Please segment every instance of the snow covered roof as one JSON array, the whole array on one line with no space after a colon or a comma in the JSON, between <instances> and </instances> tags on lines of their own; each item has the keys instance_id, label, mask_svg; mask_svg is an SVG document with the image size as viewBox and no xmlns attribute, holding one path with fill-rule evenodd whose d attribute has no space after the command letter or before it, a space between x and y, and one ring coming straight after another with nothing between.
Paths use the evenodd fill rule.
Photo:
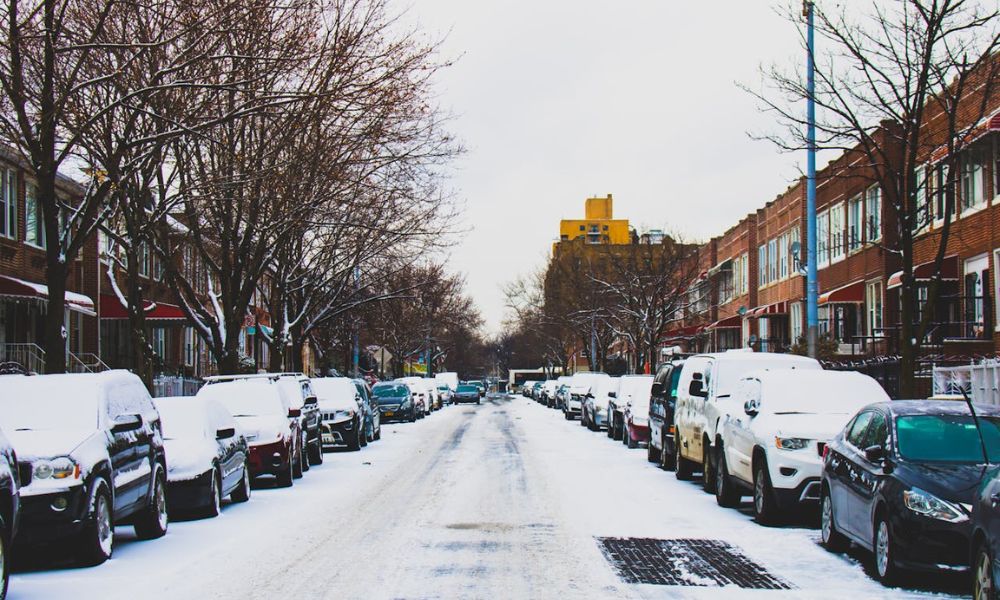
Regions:
<instances>
[{"instance_id":1,"label":"snow covered roof","mask_svg":"<svg viewBox=\"0 0 1000 600\"><path fill-rule=\"evenodd\" d=\"M0 297L23 298L33 298L39 300L48 300L48 289L47 285L4 275L0 275ZM66 290L65 295L65 302L68 308L92 316L96 316L94 301L86 295Z\"/></svg>"}]
</instances>

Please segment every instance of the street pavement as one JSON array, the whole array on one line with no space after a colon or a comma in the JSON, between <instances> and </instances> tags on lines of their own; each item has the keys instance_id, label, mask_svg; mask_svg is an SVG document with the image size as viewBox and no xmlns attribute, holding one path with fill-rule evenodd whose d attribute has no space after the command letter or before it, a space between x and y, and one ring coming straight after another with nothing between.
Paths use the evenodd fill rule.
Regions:
<instances>
[{"instance_id":1,"label":"street pavement","mask_svg":"<svg viewBox=\"0 0 1000 600\"><path fill-rule=\"evenodd\" d=\"M130 527L119 527L114 558L103 566L87 569L54 567L44 560L20 567L11 578L10 599L45 598L217 598L222 599L273 598L611 598L958 598L969 589L966 579L928 576L913 579L905 589L886 589L867 576L865 554L832 555L818 545L819 533L805 518L785 527L765 528L753 522L748 502L741 510L722 509L695 484L682 482L646 461L644 449L631 450L521 396L495 397L479 405L451 406L417 423L385 424L382 439L359 452L334 452L290 489L258 489L245 505L228 505L217 519L172 522L165 539L136 541ZM719 588L719 575L730 578L727 587Z\"/></svg>"}]
</instances>

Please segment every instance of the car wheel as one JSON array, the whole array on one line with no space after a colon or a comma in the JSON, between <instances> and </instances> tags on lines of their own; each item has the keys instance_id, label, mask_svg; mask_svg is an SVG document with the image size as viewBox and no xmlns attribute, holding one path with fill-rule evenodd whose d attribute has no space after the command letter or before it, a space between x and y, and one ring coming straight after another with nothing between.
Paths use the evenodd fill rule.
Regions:
<instances>
[{"instance_id":1,"label":"car wheel","mask_svg":"<svg viewBox=\"0 0 1000 600\"><path fill-rule=\"evenodd\" d=\"M359 451L361 447L361 439L363 435L359 428L355 428L355 435L351 437L348 443L348 450L353 451Z\"/></svg>"},{"instance_id":2,"label":"car wheel","mask_svg":"<svg viewBox=\"0 0 1000 600\"><path fill-rule=\"evenodd\" d=\"M974 587L973 600L996 600L997 596L996 586L993 575L993 562L987 542L984 540L980 545L976 552L973 565L974 570Z\"/></svg>"},{"instance_id":3,"label":"car wheel","mask_svg":"<svg viewBox=\"0 0 1000 600\"><path fill-rule=\"evenodd\" d=\"M212 518L217 516L221 513L222 497L221 475L217 468L212 471L210 488L209 491L210 495L206 499L205 508L203 512L203 517Z\"/></svg>"},{"instance_id":4,"label":"car wheel","mask_svg":"<svg viewBox=\"0 0 1000 600\"><path fill-rule=\"evenodd\" d=\"M9 564L8 552L10 536L10 528L4 520L0 517L0 576L2 576L2 583L0 583L0 600L5 599L9 585Z\"/></svg>"},{"instance_id":5,"label":"car wheel","mask_svg":"<svg viewBox=\"0 0 1000 600\"><path fill-rule=\"evenodd\" d=\"M134 527L136 534L139 539L147 540L162 537L167 532L168 524L168 517L164 476L162 468L157 464L154 469L152 483L153 487L149 504L134 518Z\"/></svg>"},{"instance_id":6,"label":"car wheel","mask_svg":"<svg viewBox=\"0 0 1000 600\"><path fill-rule=\"evenodd\" d=\"M277 475L276 480L276 485L279 487L290 487L293 485L293 481L295 477L295 451L289 450L286 462L287 467L283 472Z\"/></svg>"},{"instance_id":7,"label":"car wheel","mask_svg":"<svg viewBox=\"0 0 1000 600\"><path fill-rule=\"evenodd\" d=\"M380 423L378 428L376 429L374 437L374 440L377 441L381 439L381 423Z\"/></svg>"},{"instance_id":8,"label":"car wheel","mask_svg":"<svg viewBox=\"0 0 1000 600\"><path fill-rule=\"evenodd\" d=\"M304 431L302 437L300 444L299 454L301 465L301 469L302 473L307 472L310 468L310 463L308 459L308 434Z\"/></svg>"},{"instance_id":9,"label":"car wheel","mask_svg":"<svg viewBox=\"0 0 1000 600\"><path fill-rule=\"evenodd\" d=\"M111 558L113 550L114 527L113 522L113 503L108 485L105 480L100 478L95 481L90 500L91 506L88 521L80 534L77 551L77 561L84 566L96 566Z\"/></svg>"},{"instance_id":10,"label":"car wheel","mask_svg":"<svg viewBox=\"0 0 1000 600\"><path fill-rule=\"evenodd\" d=\"M755 517L758 523L765 524L770 524L776 521L777 513L777 509L766 463L762 460L755 470L754 483L754 507Z\"/></svg>"},{"instance_id":11,"label":"car wheel","mask_svg":"<svg viewBox=\"0 0 1000 600\"><path fill-rule=\"evenodd\" d=\"M715 495L718 505L727 508L732 508L739 505L740 495L730 477L724 451L720 446L716 478Z\"/></svg>"},{"instance_id":12,"label":"car wheel","mask_svg":"<svg viewBox=\"0 0 1000 600\"><path fill-rule=\"evenodd\" d=\"M249 501L251 494L251 482L248 468L244 464L243 474L241 482L231 493L230 496L231 501L235 503L241 503Z\"/></svg>"},{"instance_id":13,"label":"car wheel","mask_svg":"<svg viewBox=\"0 0 1000 600\"><path fill-rule=\"evenodd\" d=\"M633 439L633 437L629 430L628 423L625 423L625 435L624 435L627 447L630 449L634 449L638 447L637 441Z\"/></svg>"},{"instance_id":14,"label":"car wheel","mask_svg":"<svg viewBox=\"0 0 1000 600\"><path fill-rule=\"evenodd\" d=\"M873 545L874 549L874 562L876 577L883 585L890 586L896 581L898 574L898 568L894 565L895 544L888 521L880 512L876 517L875 529L875 537Z\"/></svg>"},{"instance_id":15,"label":"car wheel","mask_svg":"<svg viewBox=\"0 0 1000 600\"><path fill-rule=\"evenodd\" d=\"M565 420L572 420L572 416L570 412L566 411L564 411L564 416Z\"/></svg>"},{"instance_id":16,"label":"car wheel","mask_svg":"<svg viewBox=\"0 0 1000 600\"><path fill-rule=\"evenodd\" d=\"M678 480L687 481L692 479L693 471L693 467L690 461L684 458L681 454L681 441L679 438L675 438L675 447L674 451L675 455L675 475Z\"/></svg>"},{"instance_id":17,"label":"car wheel","mask_svg":"<svg viewBox=\"0 0 1000 600\"><path fill-rule=\"evenodd\" d=\"M848 541L841 533L837 531L835 526L833 502L828 490L824 488L821 493L820 507L821 517L821 541L824 547L831 552L840 553L845 551L848 546Z\"/></svg>"},{"instance_id":18,"label":"car wheel","mask_svg":"<svg viewBox=\"0 0 1000 600\"><path fill-rule=\"evenodd\" d=\"M660 460L660 451L652 443L652 439L650 436L650 439L647 443L647 461L651 463L658 463Z\"/></svg>"},{"instance_id":19,"label":"car wheel","mask_svg":"<svg viewBox=\"0 0 1000 600\"><path fill-rule=\"evenodd\" d=\"M300 445L294 452L292 460L293 464L293 476L295 479L302 478L304 473L303 463L305 462L303 459L303 451Z\"/></svg>"},{"instance_id":20,"label":"car wheel","mask_svg":"<svg viewBox=\"0 0 1000 600\"><path fill-rule=\"evenodd\" d=\"M703 490L707 493L714 493L715 489L715 475L712 462L713 454L712 449L707 440L703 442L702 471L702 484Z\"/></svg>"},{"instance_id":21,"label":"car wheel","mask_svg":"<svg viewBox=\"0 0 1000 600\"><path fill-rule=\"evenodd\" d=\"M666 438L661 429L661 440L660 449L661 460L660 465L663 470L673 470L675 465L675 457L673 453L667 451Z\"/></svg>"},{"instance_id":22,"label":"car wheel","mask_svg":"<svg viewBox=\"0 0 1000 600\"><path fill-rule=\"evenodd\" d=\"M317 440L316 443L308 445L307 454L308 462L312 465L318 465L323 464L324 460L321 441Z\"/></svg>"},{"instance_id":23,"label":"car wheel","mask_svg":"<svg viewBox=\"0 0 1000 600\"><path fill-rule=\"evenodd\" d=\"M613 439L614 435L614 418L612 414L612 418L608 420L608 426L606 432L606 434L609 439Z\"/></svg>"}]
</instances>

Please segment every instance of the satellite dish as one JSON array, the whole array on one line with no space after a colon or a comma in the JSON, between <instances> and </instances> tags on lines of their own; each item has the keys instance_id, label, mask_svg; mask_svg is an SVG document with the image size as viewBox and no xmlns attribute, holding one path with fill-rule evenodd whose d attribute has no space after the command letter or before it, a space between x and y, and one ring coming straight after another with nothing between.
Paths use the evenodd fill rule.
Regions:
<instances>
[{"instance_id":1,"label":"satellite dish","mask_svg":"<svg viewBox=\"0 0 1000 600\"><path fill-rule=\"evenodd\" d=\"M748 310L746 306L740 306L738 310L738 314L743 317L747 312Z\"/></svg>"},{"instance_id":2,"label":"satellite dish","mask_svg":"<svg viewBox=\"0 0 1000 600\"><path fill-rule=\"evenodd\" d=\"M797 241L793 241L790 245L789 249L791 253L797 257L801 249L801 244Z\"/></svg>"}]
</instances>

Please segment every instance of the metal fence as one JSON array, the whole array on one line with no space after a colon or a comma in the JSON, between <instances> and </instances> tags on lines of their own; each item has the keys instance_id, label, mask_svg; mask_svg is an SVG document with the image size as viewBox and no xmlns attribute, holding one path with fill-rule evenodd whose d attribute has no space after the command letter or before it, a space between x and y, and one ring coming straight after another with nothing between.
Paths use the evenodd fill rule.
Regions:
<instances>
[{"instance_id":1,"label":"metal fence","mask_svg":"<svg viewBox=\"0 0 1000 600\"><path fill-rule=\"evenodd\" d=\"M823 363L824 369L836 371L856 371L869 376L878 381L888 395L892 398L899 398L901 365L898 356L882 356L858 360L842 361L827 361Z\"/></svg>"},{"instance_id":2,"label":"metal fence","mask_svg":"<svg viewBox=\"0 0 1000 600\"><path fill-rule=\"evenodd\" d=\"M198 391L203 383L197 379L175 376L156 376L153 381L153 397L186 396L194 396Z\"/></svg>"},{"instance_id":3,"label":"metal fence","mask_svg":"<svg viewBox=\"0 0 1000 600\"><path fill-rule=\"evenodd\" d=\"M933 388L934 394L949 395L961 394L963 390L969 395L973 402L1000 406L1000 359L984 359L978 363L958 366L935 366L933 372Z\"/></svg>"}]
</instances>

